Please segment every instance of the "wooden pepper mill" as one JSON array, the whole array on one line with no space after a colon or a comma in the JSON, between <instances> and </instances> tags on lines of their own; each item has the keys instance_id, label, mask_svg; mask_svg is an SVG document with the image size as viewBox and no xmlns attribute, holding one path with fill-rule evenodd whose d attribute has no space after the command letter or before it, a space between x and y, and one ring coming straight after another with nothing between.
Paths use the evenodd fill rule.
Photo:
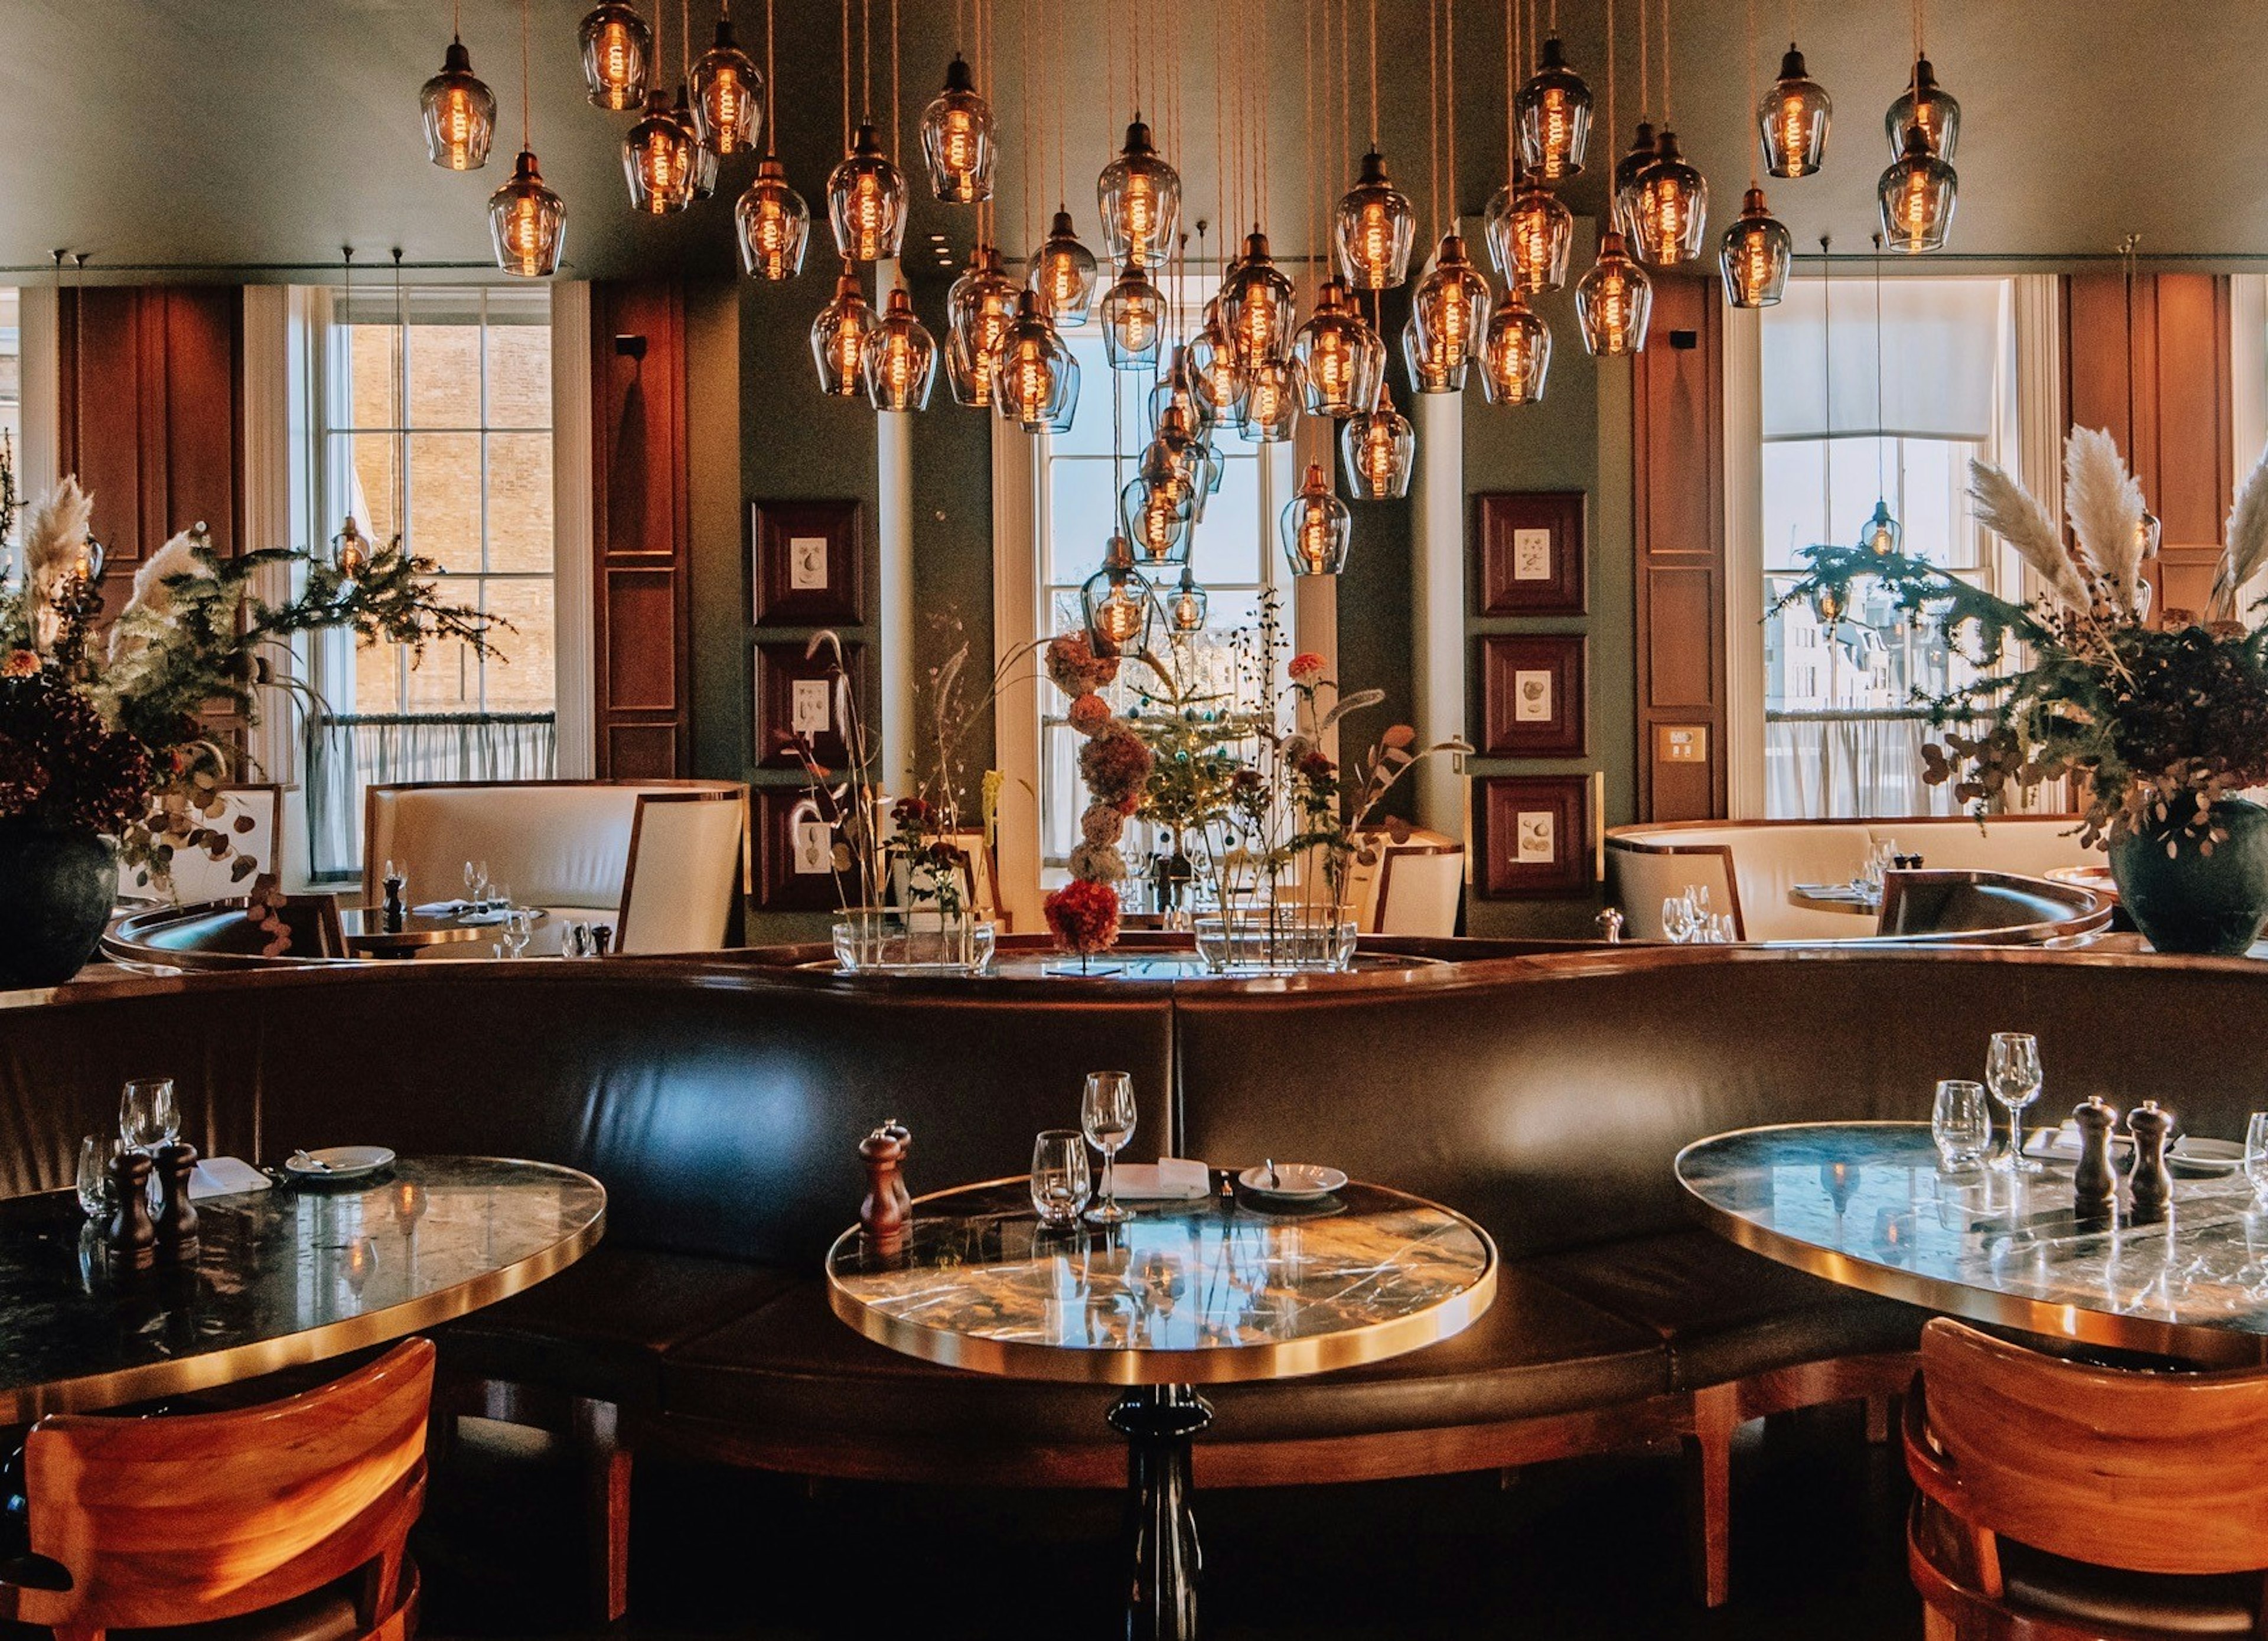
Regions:
<instances>
[{"instance_id":1,"label":"wooden pepper mill","mask_svg":"<svg viewBox=\"0 0 2268 1641\"><path fill-rule=\"evenodd\" d=\"M384 894L383 916L385 930L389 932L400 932L405 928L406 910L402 894L407 881L401 874L388 874L383 880Z\"/></svg>"},{"instance_id":2,"label":"wooden pepper mill","mask_svg":"<svg viewBox=\"0 0 2268 1641\"><path fill-rule=\"evenodd\" d=\"M2110 1161L2110 1132L2117 1118L2115 1110L2098 1097L2092 1097L2074 1108L2073 1116L2080 1134L2080 1155L2073 1177L2074 1218L2083 1223L2107 1221L2115 1212L2117 1181Z\"/></svg>"},{"instance_id":3,"label":"wooden pepper mill","mask_svg":"<svg viewBox=\"0 0 2268 1641\"><path fill-rule=\"evenodd\" d=\"M199 1245L199 1216L189 1197L189 1183L200 1155L195 1146L184 1142L160 1146L155 1162L162 1198L154 1225L158 1258L165 1263L188 1263L195 1262Z\"/></svg>"},{"instance_id":4,"label":"wooden pepper mill","mask_svg":"<svg viewBox=\"0 0 2268 1641\"><path fill-rule=\"evenodd\" d=\"M860 1143L859 1152L869 1178L868 1191L861 1205L859 1217L862 1233L868 1253L887 1258L902 1253L910 1237L911 1223L910 1200L901 1173L905 1147L887 1125L873 1131Z\"/></svg>"},{"instance_id":5,"label":"wooden pepper mill","mask_svg":"<svg viewBox=\"0 0 2268 1641\"><path fill-rule=\"evenodd\" d=\"M137 1152L124 1152L114 1159L109 1169L114 1205L104 1240L116 1268L131 1270L147 1269L156 1262L157 1234L148 1207L147 1192L152 1168L151 1159Z\"/></svg>"},{"instance_id":6,"label":"wooden pepper mill","mask_svg":"<svg viewBox=\"0 0 2268 1641\"><path fill-rule=\"evenodd\" d=\"M899 1147L897 1170L894 1176L895 1195L905 1221L910 1226L913 1216L912 1196L907 1181L906 1166L910 1152L911 1137L909 1130L894 1116L886 1121L881 1130L895 1141Z\"/></svg>"},{"instance_id":7,"label":"wooden pepper mill","mask_svg":"<svg viewBox=\"0 0 2268 1641\"><path fill-rule=\"evenodd\" d=\"M2147 1100L2128 1115L2127 1124L2134 1144L2135 1157L2130 1183L2132 1218L2138 1224L2164 1219L2172 1199L2172 1177L2164 1155L2172 1125L2172 1117L2153 1100Z\"/></svg>"}]
</instances>

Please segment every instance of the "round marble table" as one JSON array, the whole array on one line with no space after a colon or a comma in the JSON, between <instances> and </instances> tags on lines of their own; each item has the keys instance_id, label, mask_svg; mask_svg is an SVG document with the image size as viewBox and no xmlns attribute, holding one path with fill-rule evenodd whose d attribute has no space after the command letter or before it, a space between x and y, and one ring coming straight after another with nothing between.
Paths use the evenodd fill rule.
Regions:
<instances>
[{"instance_id":1,"label":"round marble table","mask_svg":"<svg viewBox=\"0 0 2268 1641\"><path fill-rule=\"evenodd\" d=\"M405 912L401 929L388 929L383 907L342 909L339 915L348 951L355 956L380 959L414 957L419 951L442 945L484 941L492 943L501 938L501 919L490 922L475 921L461 916L433 916ZM548 913L541 908L529 909L531 921L540 923L548 919Z\"/></svg>"},{"instance_id":2,"label":"round marble table","mask_svg":"<svg viewBox=\"0 0 2268 1641\"><path fill-rule=\"evenodd\" d=\"M855 1228L838 1240L827 1262L830 1302L840 1318L868 1336L907 1354L979 1372L1127 1387L1108 1419L1129 1442L1132 1574L1128 1634L1188 1638L1197 1633L1197 1548L1190 1507L1190 1442L1212 1418L1197 1385L1296 1376L1376 1361L1454 1336L1485 1311L1494 1298L1498 1258L1486 1232L1461 1215L1420 1198L1356 1182L1314 1207L1276 1212L1224 1192L1225 1176L1214 1176L1215 1195L1190 1201L1133 1203L1136 1218L1118 1227L1051 1232L1038 1225L1024 1181L998 1181L920 1198L907 1247L889 1257L873 1255Z\"/></svg>"},{"instance_id":3,"label":"round marble table","mask_svg":"<svg viewBox=\"0 0 2268 1641\"><path fill-rule=\"evenodd\" d=\"M0 1200L0 1425L25 1423L48 1412L108 1407L230 1383L407 1336L502 1299L565 1268L596 1244L604 1230L606 1192L590 1175L552 1165L477 1158L406 1158L374 1181L272 1189L198 1201L200 1249L195 1263L136 1273L115 1270L71 1191Z\"/></svg>"},{"instance_id":4,"label":"round marble table","mask_svg":"<svg viewBox=\"0 0 2268 1641\"><path fill-rule=\"evenodd\" d=\"M1879 917L1881 905L1880 897L1868 898L1846 885L1795 885L1789 889L1787 898L1790 904L1799 909L1873 918Z\"/></svg>"},{"instance_id":5,"label":"round marble table","mask_svg":"<svg viewBox=\"0 0 2268 1641\"><path fill-rule=\"evenodd\" d=\"M1832 1281L1946 1313L2071 1341L2217 1365L2268 1364L2268 1213L2255 1208L2249 1184L2237 1174L2176 1178L2171 1214L2158 1223L2133 1223L2124 1196L2110 1224L2083 1222L2073 1215L2071 1160L2048 1159L2039 1174L1942 1169L1927 1125L1896 1122L1765 1126L1697 1142L1679 1154L1675 1171L1704 1221L1737 1244Z\"/></svg>"}]
</instances>

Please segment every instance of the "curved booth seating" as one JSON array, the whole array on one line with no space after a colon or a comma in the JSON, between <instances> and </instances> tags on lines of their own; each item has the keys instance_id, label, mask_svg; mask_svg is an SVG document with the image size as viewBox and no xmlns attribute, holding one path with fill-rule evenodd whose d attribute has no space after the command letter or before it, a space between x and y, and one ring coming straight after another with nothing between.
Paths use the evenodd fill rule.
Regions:
<instances>
[{"instance_id":1,"label":"curved booth seating","mask_svg":"<svg viewBox=\"0 0 2268 1641\"><path fill-rule=\"evenodd\" d=\"M1661 939L1661 903L1691 886L1706 886L1719 905L1733 912L1741 939L1758 941L1847 939L1874 933L1865 923L1843 913L1808 909L1791 903L1790 894L1799 885L1844 884L1859 875L1871 852L1887 844L1923 857L1923 868L1986 871L2041 878L2051 869L2099 863L2099 852L2080 848L2075 835L2078 816L1999 816L1982 823L1971 817L1879 819L1814 821L1703 821L1614 828L1606 834L1606 898L1624 913L1626 935L1632 939Z\"/></svg>"},{"instance_id":2,"label":"curved booth seating","mask_svg":"<svg viewBox=\"0 0 2268 1641\"><path fill-rule=\"evenodd\" d=\"M1216 1433L1198 1446L1201 1485L1255 1485L1490 1468L1667 1439L1685 1444L1699 1492L1709 1597L1725 1594L1729 1438L1741 1418L1823 1401L1896 1394L1910 1373L1918 1314L1769 1263L1690 1222L1670 1166L1690 1140L1761 1122L1926 1115L1935 1078L1978 1063L1993 1029L2035 1030L2051 1079L2043 1116L2084 1093L2168 1101L2191 1133L2236 1136L2268 1071L2268 968L2238 960L2108 958L2063 950L1699 947L1581 950L1285 982L920 981L799 973L737 960L623 958L603 963L329 967L119 981L0 1016L0 1188L67 1187L77 1136L107 1125L122 1078L163 1070L177 1078L189 1137L205 1151L273 1160L300 1146L380 1141L409 1152L512 1154L586 1168L610 1190L608 1241L554 1281L443 1330L444 1365L545 1396L618 1409L617 1477L635 1446L660 1446L792 1473L1005 1484L1122 1485L1125 1451L1101 1421L1110 1391L964 1376L891 1353L834 1320L818 1280L823 1254L861 1196L857 1138L891 1115L911 1128L917 1190L1020 1173L1035 1130L1065 1122L1088 1069L1130 1070L1143 1105L1135 1155L1185 1154L1228 1168L1288 1154L1425 1195L1478 1218L1505 1256L1499 1300L1469 1333L1395 1361L1301 1380L1221 1387ZM2168 1044L2211 1033L2218 1076L2176 1074Z\"/></svg>"}]
</instances>

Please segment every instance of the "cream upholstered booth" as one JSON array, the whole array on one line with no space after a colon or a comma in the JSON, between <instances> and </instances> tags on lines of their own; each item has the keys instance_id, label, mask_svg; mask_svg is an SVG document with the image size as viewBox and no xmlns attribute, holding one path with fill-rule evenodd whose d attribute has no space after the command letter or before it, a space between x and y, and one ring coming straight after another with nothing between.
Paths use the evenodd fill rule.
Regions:
<instances>
[{"instance_id":1,"label":"cream upholstered booth","mask_svg":"<svg viewBox=\"0 0 2268 1641\"><path fill-rule=\"evenodd\" d=\"M374 785L368 790L365 813L364 892L369 904L379 902L384 866L390 859L407 879L406 897L413 903L448 899L463 893L463 863L484 860L492 884L510 888L515 902L550 912L549 927L539 932L536 951L556 949L559 926L566 920L615 922L622 916L642 796L713 795L732 818L735 834L729 857L736 884L746 858L747 788L739 782L688 781L541 781ZM673 861L666 876L688 887L714 872L722 846L710 837L705 862ZM662 881L650 870L641 897L648 906L661 906ZM674 816L657 828L657 842L687 829L703 830ZM674 906L648 914L678 928Z\"/></svg>"},{"instance_id":2,"label":"cream upholstered booth","mask_svg":"<svg viewBox=\"0 0 2268 1641\"><path fill-rule=\"evenodd\" d=\"M742 789L643 793L637 799L615 947L625 953L687 953L720 950L739 935L739 910L748 879L748 794Z\"/></svg>"},{"instance_id":3,"label":"cream upholstered booth","mask_svg":"<svg viewBox=\"0 0 2268 1641\"><path fill-rule=\"evenodd\" d=\"M1662 939L1661 903L1696 885L1710 888L1713 909L1732 911L1742 939L1818 941L1872 937L1872 919L1794 905L1789 893L1798 885L1845 884L1860 872L1870 851L1885 844L1923 857L1926 867L1994 871L2030 876L2099 860L2099 854L2081 848L2075 835L2077 816L2000 816L1981 824L1970 817L1874 819L1814 821L1707 821L1624 827L1607 833L1607 900L1624 912L1628 938Z\"/></svg>"}]
</instances>

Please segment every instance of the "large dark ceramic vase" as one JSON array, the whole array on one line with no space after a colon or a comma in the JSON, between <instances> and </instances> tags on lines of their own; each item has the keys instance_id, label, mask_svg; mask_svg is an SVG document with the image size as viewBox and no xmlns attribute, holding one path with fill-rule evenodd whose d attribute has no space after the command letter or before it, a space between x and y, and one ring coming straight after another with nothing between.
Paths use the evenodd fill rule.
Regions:
<instances>
[{"instance_id":1,"label":"large dark ceramic vase","mask_svg":"<svg viewBox=\"0 0 2268 1641\"><path fill-rule=\"evenodd\" d=\"M2258 938L2268 921L2268 809L2243 799L2225 797L2213 806L2213 820L2228 836L2205 854L2186 824L2193 811L2175 811L2159 828L2130 835L2110 847L2110 863L2124 909L2154 948L2161 953L2224 955L2243 954Z\"/></svg>"},{"instance_id":2,"label":"large dark ceramic vase","mask_svg":"<svg viewBox=\"0 0 2268 1641\"><path fill-rule=\"evenodd\" d=\"M22 820L0 820L0 989L51 986L70 979L92 958L116 896L118 868L112 842L93 834L52 830Z\"/></svg>"}]
</instances>

